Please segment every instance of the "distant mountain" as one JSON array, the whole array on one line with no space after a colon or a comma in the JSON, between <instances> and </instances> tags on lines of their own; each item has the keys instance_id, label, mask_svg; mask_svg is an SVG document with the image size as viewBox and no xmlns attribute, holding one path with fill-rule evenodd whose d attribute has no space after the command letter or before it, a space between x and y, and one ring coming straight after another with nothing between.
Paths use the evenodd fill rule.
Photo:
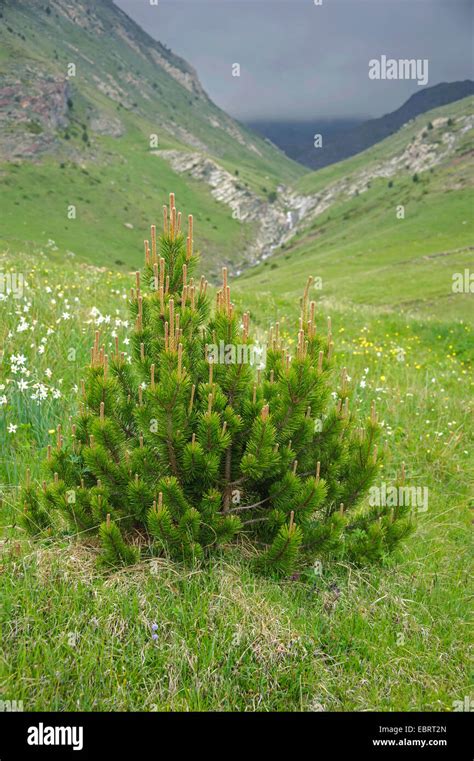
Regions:
<instances>
[{"instance_id":1,"label":"distant mountain","mask_svg":"<svg viewBox=\"0 0 474 761\"><path fill-rule=\"evenodd\" d=\"M269 119L258 119L251 121L246 121L246 126L270 140L294 160L306 165L308 156L315 152L314 143L315 133L320 133L324 135L324 146L331 144L337 145L341 136L358 127L365 122L366 118L332 119L324 119L320 120L308 119L297 121L293 120L277 121Z\"/></svg>"},{"instance_id":2,"label":"distant mountain","mask_svg":"<svg viewBox=\"0 0 474 761\"><path fill-rule=\"evenodd\" d=\"M361 123L356 120L314 120L302 122L287 122L254 121L249 124L252 128L271 140L295 160L313 169L321 168L337 162L363 151L393 134L403 125L425 112L464 98L474 94L474 82L470 80L448 83L443 83L417 91L398 109L377 119L371 119ZM314 136L317 132L321 134L323 144L321 148L314 148Z\"/></svg>"}]
</instances>

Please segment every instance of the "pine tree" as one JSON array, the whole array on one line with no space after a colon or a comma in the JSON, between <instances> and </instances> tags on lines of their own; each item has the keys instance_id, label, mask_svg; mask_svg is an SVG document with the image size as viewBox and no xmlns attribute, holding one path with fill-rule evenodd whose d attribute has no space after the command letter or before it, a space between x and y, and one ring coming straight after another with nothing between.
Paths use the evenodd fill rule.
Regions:
<instances>
[{"instance_id":1,"label":"pine tree","mask_svg":"<svg viewBox=\"0 0 474 761\"><path fill-rule=\"evenodd\" d=\"M67 435L58 426L57 446L49 449L46 468L53 480L37 490L28 483L22 493L23 525L35 534L67 524L72 532L98 532L106 565L132 563L138 558L136 543L130 547L130 537L142 536L142 550L186 561L205 558L211 550L244 533L254 541L257 567L286 575L302 564L325 555L366 562L382 558L411 528L410 516L401 510L368 509L361 503L379 470L381 458L378 448L379 428L374 404L365 424L358 423L350 408L351 386L344 367L334 403L331 397L334 346L330 319L326 336L316 330L315 301L309 301L310 277L303 295L295 353L291 357L277 322L268 335L266 366L256 367L248 312L239 317L231 300L226 268L213 310L205 278L194 279L198 258L193 249L193 218L189 215L187 235L181 233L181 218L171 193L169 209L164 207L164 231L158 240L155 226L151 226L151 243L145 240L145 266L131 290L130 309L133 321L132 362L128 363L117 345L109 358L96 332L78 416Z\"/></svg>"}]
</instances>

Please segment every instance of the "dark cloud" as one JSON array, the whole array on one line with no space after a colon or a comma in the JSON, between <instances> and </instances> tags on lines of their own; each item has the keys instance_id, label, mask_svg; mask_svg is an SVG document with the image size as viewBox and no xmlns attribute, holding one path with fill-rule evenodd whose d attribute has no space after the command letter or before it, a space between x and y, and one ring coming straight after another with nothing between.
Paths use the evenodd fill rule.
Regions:
<instances>
[{"instance_id":1,"label":"dark cloud","mask_svg":"<svg viewBox=\"0 0 474 761\"><path fill-rule=\"evenodd\" d=\"M313 0L158 0L158 6L151 5L149 0L114 0L117 4L152 36L164 43L195 67L208 94L220 107L240 119L265 118L290 118L300 119L329 116L380 115L397 107L418 88L415 81L374 81L368 79L368 61L383 54L393 58L426 58L429 62L429 85L473 77L471 0L322 0L322 6L315 5ZM240 63L241 77L232 77L232 63Z\"/></svg>"}]
</instances>

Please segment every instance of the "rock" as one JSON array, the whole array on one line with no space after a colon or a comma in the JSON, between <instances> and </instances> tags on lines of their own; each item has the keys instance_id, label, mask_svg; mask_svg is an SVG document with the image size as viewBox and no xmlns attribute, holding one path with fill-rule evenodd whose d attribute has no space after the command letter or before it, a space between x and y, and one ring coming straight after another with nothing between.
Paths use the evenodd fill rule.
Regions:
<instances>
[{"instance_id":1,"label":"rock","mask_svg":"<svg viewBox=\"0 0 474 761\"><path fill-rule=\"evenodd\" d=\"M254 224L255 237L244 252L245 256L243 262L236 265L240 268L256 263L261 255L269 252L292 235L292 224L285 206L285 200L270 203L240 184L239 179L221 167L212 159L199 153L183 152L175 150L159 150L152 153L168 161L176 173L186 174L210 186L213 197L230 208L235 219Z\"/></svg>"},{"instance_id":2,"label":"rock","mask_svg":"<svg viewBox=\"0 0 474 761\"><path fill-rule=\"evenodd\" d=\"M123 123L116 117L111 117L105 114L99 114L91 118L90 123L90 129L97 134L115 137L120 137L124 132Z\"/></svg>"}]
</instances>

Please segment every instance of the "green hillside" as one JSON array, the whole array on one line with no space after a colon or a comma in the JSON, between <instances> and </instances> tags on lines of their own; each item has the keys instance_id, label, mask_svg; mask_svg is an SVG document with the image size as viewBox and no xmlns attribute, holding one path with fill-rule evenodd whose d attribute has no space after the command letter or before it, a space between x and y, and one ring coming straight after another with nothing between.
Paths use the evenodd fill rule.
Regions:
<instances>
[{"instance_id":1,"label":"green hillside","mask_svg":"<svg viewBox=\"0 0 474 761\"><path fill-rule=\"evenodd\" d=\"M473 98L468 98L423 115L391 137L362 154L302 178L297 185L299 191L323 199L329 188L334 188L332 200L326 211L312 217L305 227L261 265L246 272L239 280L242 289L269 295L278 302L295 298L308 274L322 279L321 288L315 295L318 300L341 303L364 304L428 315L438 313L441 306L443 317L472 316L472 293L452 293L453 275L472 265L474 246L473 185ZM394 161L395 172L381 176ZM447 153L448 140L452 140L452 149ZM404 216L398 211L402 205Z\"/></svg>"},{"instance_id":2,"label":"green hillside","mask_svg":"<svg viewBox=\"0 0 474 761\"><path fill-rule=\"evenodd\" d=\"M242 251L255 234L251 226L232 217L231 208L215 200L207 184L177 175L160 156L161 150L197 151L199 155L211 157L234 178L237 186L264 203L280 181L295 181L305 170L274 147L227 116L210 101L191 66L152 39L109 0L70 2L59 0L37 4L9 0L1 5L0 46L0 116L2 127L0 158L2 221L0 237L16 250L27 240L44 244L52 239L58 247L97 264L137 266L148 221L160 215L155 199L174 187L200 222L201 244L206 264L214 261L217 253L231 261L235 250ZM68 206L75 205L75 220L68 217Z\"/></svg>"}]
</instances>

